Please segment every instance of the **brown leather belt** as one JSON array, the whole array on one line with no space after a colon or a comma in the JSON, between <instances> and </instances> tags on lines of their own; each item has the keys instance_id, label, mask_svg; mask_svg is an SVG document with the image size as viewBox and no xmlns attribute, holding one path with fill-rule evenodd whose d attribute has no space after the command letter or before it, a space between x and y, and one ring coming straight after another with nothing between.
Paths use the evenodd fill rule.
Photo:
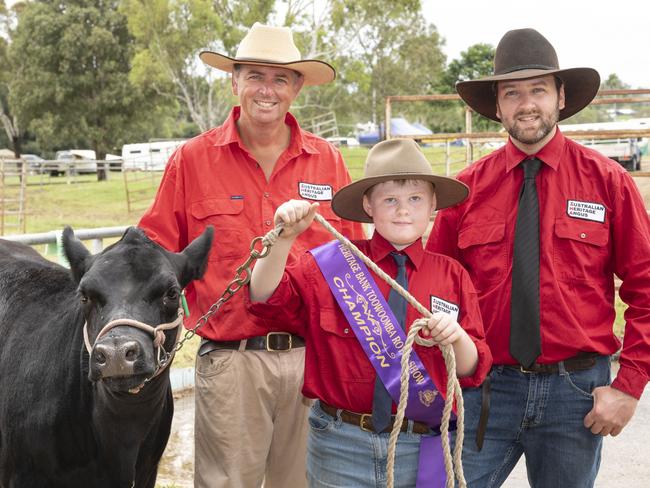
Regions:
<instances>
[{"instance_id":1,"label":"brown leather belt","mask_svg":"<svg viewBox=\"0 0 650 488\"><path fill-rule=\"evenodd\" d=\"M272 352L285 352L298 347L305 347L305 340L299 336L284 332L271 332L266 335L253 337L246 339L246 343L245 350L264 350ZM217 350L239 350L242 341L238 340L230 341L215 341L207 339L202 339L198 351L199 356L203 356Z\"/></svg>"},{"instance_id":2,"label":"brown leather belt","mask_svg":"<svg viewBox=\"0 0 650 488\"><path fill-rule=\"evenodd\" d=\"M340 410L340 416L341 420L346 423L357 426L362 430L370 432L374 432L371 414L361 414L345 410ZM413 421L413 432L417 434L428 434L432 432L430 428L424 423ZM339 411L337 408L320 401L320 406L323 411L332 417L336 418ZM392 416L390 425L381 432L385 433L390 433L392 430L395 416ZM407 433L409 420L404 419L400 430Z\"/></svg>"},{"instance_id":3,"label":"brown leather belt","mask_svg":"<svg viewBox=\"0 0 650 488\"><path fill-rule=\"evenodd\" d=\"M550 374L557 374L560 370L560 364L564 364L564 370L568 372L586 370L590 369L595 366L597 358L601 356L600 354L593 352L582 352L577 355L560 362L548 364L541 364L535 363L530 367L526 368L520 365L504 365L505 367L518 369L523 373Z\"/></svg>"}]
</instances>

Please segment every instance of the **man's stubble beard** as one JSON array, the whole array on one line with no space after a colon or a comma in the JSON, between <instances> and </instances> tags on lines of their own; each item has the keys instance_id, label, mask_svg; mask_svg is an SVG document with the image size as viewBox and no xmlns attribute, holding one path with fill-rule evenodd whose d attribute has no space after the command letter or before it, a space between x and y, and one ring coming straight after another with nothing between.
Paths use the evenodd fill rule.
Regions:
<instances>
[{"instance_id":1,"label":"man's stubble beard","mask_svg":"<svg viewBox=\"0 0 650 488\"><path fill-rule=\"evenodd\" d=\"M536 133L531 136L527 136L525 131L519 128L516 119L520 116L526 114L518 113L513 117L514 123L507 127L503 124L510 136L514 139L524 144L531 145L538 143L550 133L559 121L559 100L555 109L552 113L545 116L536 111L531 113L540 115L541 124Z\"/></svg>"}]
</instances>

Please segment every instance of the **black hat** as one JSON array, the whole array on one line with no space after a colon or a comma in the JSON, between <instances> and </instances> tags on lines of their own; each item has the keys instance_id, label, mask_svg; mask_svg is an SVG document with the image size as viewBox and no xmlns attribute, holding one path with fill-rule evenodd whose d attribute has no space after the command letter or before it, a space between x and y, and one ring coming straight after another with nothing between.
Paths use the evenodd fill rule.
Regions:
<instances>
[{"instance_id":1,"label":"black hat","mask_svg":"<svg viewBox=\"0 0 650 488\"><path fill-rule=\"evenodd\" d=\"M496 91L493 86L496 81L529 79L553 74L563 81L565 94L565 108L560 110L559 119L563 120L578 112L590 103L597 94L600 84L600 77L597 71L591 68L580 68L560 69L556 52L548 40L534 29L526 28L508 31L500 41L496 49L494 61L494 74L477 80L461 81L456 84L456 90L461 97L472 109L490 119L500 121L496 114Z\"/></svg>"}]
</instances>

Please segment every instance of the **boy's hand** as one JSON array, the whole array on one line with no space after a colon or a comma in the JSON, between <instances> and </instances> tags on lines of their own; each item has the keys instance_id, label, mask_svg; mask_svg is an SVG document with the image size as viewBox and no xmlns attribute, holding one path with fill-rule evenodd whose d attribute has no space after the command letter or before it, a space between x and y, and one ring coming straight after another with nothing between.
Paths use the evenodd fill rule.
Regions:
<instances>
[{"instance_id":1,"label":"boy's hand","mask_svg":"<svg viewBox=\"0 0 650 488\"><path fill-rule=\"evenodd\" d=\"M423 337L431 337L437 345L450 345L461 339L466 333L458 323L451 315L441 312L435 312L429 320L427 324L420 332Z\"/></svg>"},{"instance_id":2,"label":"boy's hand","mask_svg":"<svg viewBox=\"0 0 650 488\"><path fill-rule=\"evenodd\" d=\"M278 207L275 213L274 221L276 225L282 222L283 226L283 230L279 237L281 239L292 239L296 237L310 226L313 220L319 205L318 203L312 203L302 200L289 200Z\"/></svg>"}]
</instances>

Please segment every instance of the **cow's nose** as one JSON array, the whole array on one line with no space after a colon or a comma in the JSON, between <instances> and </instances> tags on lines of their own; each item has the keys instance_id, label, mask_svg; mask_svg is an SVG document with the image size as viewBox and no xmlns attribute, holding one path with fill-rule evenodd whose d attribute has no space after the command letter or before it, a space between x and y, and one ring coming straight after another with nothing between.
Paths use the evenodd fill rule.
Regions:
<instances>
[{"instance_id":1,"label":"cow's nose","mask_svg":"<svg viewBox=\"0 0 650 488\"><path fill-rule=\"evenodd\" d=\"M142 350L138 342L134 340L128 340L114 343L102 343L96 344L93 350L93 359L94 365L100 377L106 378L117 376L126 376L134 373L134 364L142 355Z\"/></svg>"}]
</instances>

